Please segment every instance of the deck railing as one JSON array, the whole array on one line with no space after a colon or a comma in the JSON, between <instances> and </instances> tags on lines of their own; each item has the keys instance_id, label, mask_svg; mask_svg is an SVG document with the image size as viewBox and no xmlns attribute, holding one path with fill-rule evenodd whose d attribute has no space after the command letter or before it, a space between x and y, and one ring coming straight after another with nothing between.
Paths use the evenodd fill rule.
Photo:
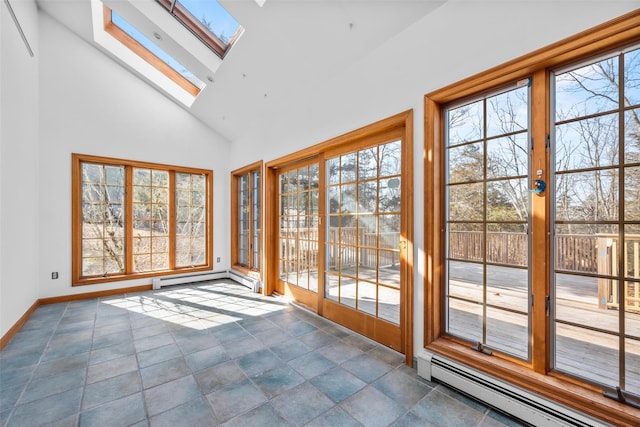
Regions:
<instances>
[{"instance_id":1,"label":"deck railing","mask_svg":"<svg viewBox=\"0 0 640 427\"><path fill-rule=\"evenodd\" d=\"M618 261L619 248L617 235L601 234L594 235L574 234L562 234L555 237L555 268L562 271L592 274L598 277L598 299L600 308L619 309L621 291L619 281L601 276L617 276L619 268ZM327 266L331 269L336 269L340 266L372 268L379 266L397 266L399 262L398 245L400 241L400 233L389 233L377 234L353 227L330 227L326 239L329 244L327 248ZM529 257L527 234L512 232L487 232L486 236L487 244L486 262L505 265L527 266ZM283 230L280 256L290 260L297 260L301 264L312 266L317 265L318 255L318 229L311 228L301 230L293 229ZM483 261L483 233L479 231L449 231L448 256L454 259L468 261ZM625 278L640 278L640 235L626 235L623 271ZM640 283L625 282L625 309L631 311L640 311ZM293 242L297 236L298 246L286 244L286 238ZM389 249L377 252L376 248ZM332 245L339 241L341 245Z\"/></svg>"}]
</instances>

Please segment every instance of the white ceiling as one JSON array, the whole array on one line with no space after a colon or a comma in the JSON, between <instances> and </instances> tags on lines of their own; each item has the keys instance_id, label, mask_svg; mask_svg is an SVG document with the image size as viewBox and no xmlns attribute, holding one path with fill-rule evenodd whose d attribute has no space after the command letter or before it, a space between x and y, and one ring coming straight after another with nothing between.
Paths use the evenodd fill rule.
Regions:
<instances>
[{"instance_id":1,"label":"white ceiling","mask_svg":"<svg viewBox=\"0 0 640 427\"><path fill-rule=\"evenodd\" d=\"M214 75L214 81L199 96L189 111L203 122L231 141L240 139L250 123L257 126L292 105L303 105L308 101L307 92L333 79L359 59L375 50L385 41L406 29L442 5L444 0L269 0L261 7L253 0L219 0L241 24L245 30ZM91 23L90 0L37 0L40 8L89 43L94 44Z\"/></svg>"}]
</instances>

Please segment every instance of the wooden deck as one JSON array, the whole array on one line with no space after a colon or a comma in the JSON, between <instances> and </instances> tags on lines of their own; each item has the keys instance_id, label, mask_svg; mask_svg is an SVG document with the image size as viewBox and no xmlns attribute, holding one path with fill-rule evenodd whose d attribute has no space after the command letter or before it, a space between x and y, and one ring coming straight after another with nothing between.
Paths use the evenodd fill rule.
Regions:
<instances>
[{"instance_id":1,"label":"wooden deck","mask_svg":"<svg viewBox=\"0 0 640 427\"><path fill-rule=\"evenodd\" d=\"M555 330L556 337L555 364L556 369L600 383L618 386L619 364L619 340L617 334L620 314L618 310L598 308L598 289L597 278L560 275L557 281L556 316L557 320ZM527 358L529 341L527 330L528 320L527 316L495 308L487 309L488 332L486 344L495 349L523 358ZM525 312L528 305L526 272L502 267L493 267L487 292L487 302L494 306L509 308ZM457 299L450 299L449 331L453 334L477 341L482 341L482 305ZM625 315L626 345L626 390L640 395L640 313L627 311ZM479 281L483 277L479 266L466 264L463 268L455 268L456 276L451 278L451 296L482 303L483 291Z\"/></svg>"}]
</instances>

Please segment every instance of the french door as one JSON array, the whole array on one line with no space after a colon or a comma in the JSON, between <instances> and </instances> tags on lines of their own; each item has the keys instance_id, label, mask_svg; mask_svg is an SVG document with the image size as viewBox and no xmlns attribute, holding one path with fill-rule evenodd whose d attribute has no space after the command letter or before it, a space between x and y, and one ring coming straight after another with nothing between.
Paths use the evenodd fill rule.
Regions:
<instances>
[{"instance_id":1,"label":"french door","mask_svg":"<svg viewBox=\"0 0 640 427\"><path fill-rule=\"evenodd\" d=\"M407 336L406 321L410 287L406 284L411 277L408 250L411 221L409 209L411 177L407 159L410 148L406 142L405 127L397 127L366 138L320 150L316 155L271 169L272 189L277 189L277 207L272 205L273 212L277 214L277 244L271 246L277 248L277 278L274 290L290 297L321 315L403 353L407 353Z\"/></svg>"},{"instance_id":2,"label":"french door","mask_svg":"<svg viewBox=\"0 0 640 427\"><path fill-rule=\"evenodd\" d=\"M406 243L402 238L402 180L402 139L394 139L372 146L328 155L325 161L325 241L323 315L373 339L396 349L401 349L401 319L403 284L402 251Z\"/></svg>"}]
</instances>

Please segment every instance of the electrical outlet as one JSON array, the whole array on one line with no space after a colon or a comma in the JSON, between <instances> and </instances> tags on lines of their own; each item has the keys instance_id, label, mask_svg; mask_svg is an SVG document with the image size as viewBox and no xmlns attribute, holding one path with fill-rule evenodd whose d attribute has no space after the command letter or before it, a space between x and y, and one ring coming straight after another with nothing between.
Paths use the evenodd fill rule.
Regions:
<instances>
[{"instance_id":1,"label":"electrical outlet","mask_svg":"<svg viewBox=\"0 0 640 427\"><path fill-rule=\"evenodd\" d=\"M51 276L53 280L54 279L58 279L59 275L58 272L52 272Z\"/></svg>"},{"instance_id":2,"label":"electrical outlet","mask_svg":"<svg viewBox=\"0 0 640 427\"><path fill-rule=\"evenodd\" d=\"M220 257L217 257L216 262L218 263L222 262L221 261Z\"/></svg>"}]
</instances>

